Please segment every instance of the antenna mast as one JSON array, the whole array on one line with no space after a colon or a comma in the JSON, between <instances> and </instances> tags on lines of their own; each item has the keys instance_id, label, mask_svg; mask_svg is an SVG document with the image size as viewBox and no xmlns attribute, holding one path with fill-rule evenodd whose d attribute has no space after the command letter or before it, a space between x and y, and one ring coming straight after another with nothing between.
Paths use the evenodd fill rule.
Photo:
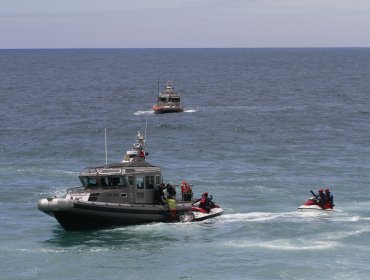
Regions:
<instances>
[{"instance_id":1,"label":"antenna mast","mask_svg":"<svg viewBox=\"0 0 370 280\"><path fill-rule=\"evenodd\" d=\"M107 153L107 138L106 127L105 130L105 149L106 161L106 165L107 163L108 156Z\"/></svg>"},{"instance_id":2,"label":"antenna mast","mask_svg":"<svg viewBox=\"0 0 370 280\"><path fill-rule=\"evenodd\" d=\"M144 134L144 140L145 138L144 143L144 150L146 150L146 145L147 135L146 137L147 131L147 117L146 120L146 124Z\"/></svg>"},{"instance_id":3,"label":"antenna mast","mask_svg":"<svg viewBox=\"0 0 370 280\"><path fill-rule=\"evenodd\" d=\"M157 99L159 102L159 91L160 93L159 84L159 74L158 72L157 81Z\"/></svg>"}]
</instances>

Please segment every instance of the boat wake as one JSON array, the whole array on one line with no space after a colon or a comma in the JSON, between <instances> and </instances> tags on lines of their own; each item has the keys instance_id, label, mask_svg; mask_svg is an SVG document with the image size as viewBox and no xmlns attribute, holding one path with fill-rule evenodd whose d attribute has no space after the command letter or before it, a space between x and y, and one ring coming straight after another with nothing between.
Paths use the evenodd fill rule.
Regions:
<instances>
[{"instance_id":1,"label":"boat wake","mask_svg":"<svg viewBox=\"0 0 370 280\"><path fill-rule=\"evenodd\" d=\"M144 111L137 111L133 114L138 116L143 115L154 115L154 111L152 110L148 110ZM193 109L184 109L185 110L182 112L186 113L194 113L198 111L199 110Z\"/></svg>"},{"instance_id":2,"label":"boat wake","mask_svg":"<svg viewBox=\"0 0 370 280\"><path fill-rule=\"evenodd\" d=\"M185 108L183 112L188 113L194 113L198 111L199 110L193 109L187 109Z\"/></svg>"},{"instance_id":3,"label":"boat wake","mask_svg":"<svg viewBox=\"0 0 370 280\"><path fill-rule=\"evenodd\" d=\"M351 222L366 221L370 219L366 217L362 217L358 215L351 215L339 210L335 211L327 212L322 211L308 212L301 212L297 211L276 213L264 212L237 213L233 214L227 214L223 215L220 219L225 223L252 222L264 222L268 221L287 222L305 223L309 221L313 221L323 219L327 220L328 219L334 222Z\"/></svg>"},{"instance_id":4,"label":"boat wake","mask_svg":"<svg viewBox=\"0 0 370 280\"><path fill-rule=\"evenodd\" d=\"M340 242L335 241L321 240L297 241L289 239L280 239L276 240L259 242L254 241L256 240L234 241L230 241L225 245L230 247L245 248L249 248L256 247L266 249L283 251L304 250L314 250L312 251L320 250L324 250L335 247L340 246Z\"/></svg>"},{"instance_id":5,"label":"boat wake","mask_svg":"<svg viewBox=\"0 0 370 280\"><path fill-rule=\"evenodd\" d=\"M154 113L154 111L152 110L149 110L145 111L137 111L133 114L136 115L153 115Z\"/></svg>"},{"instance_id":6,"label":"boat wake","mask_svg":"<svg viewBox=\"0 0 370 280\"><path fill-rule=\"evenodd\" d=\"M251 212L249 213L243 213L227 214L222 216L222 219L224 223L230 223L251 222L263 222L277 220L284 220L291 221L298 216L295 212L278 213L258 212Z\"/></svg>"},{"instance_id":7,"label":"boat wake","mask_svg":"<svg viewBox=\"0 0 370 280\"><path fill-rule=\"evenodd\" d=\"M291 227L291 223L298 224L305 224L316 223L316 227L312 230L291 232L290 237L276 238L278 235L273 236L262 234L256 240L256 231L264 231L264 227L253 227L253 235L247 235L240 239L227 241L224 246L239 248L256 248L277 251L313 251L331 249L337 247L353 246L353 244L348 244L347 239L356 236L367 236L370 231L370 226L367 222L368 218L343 212L302 212L294 211L296 212L272 213L266 213L258 212L229 214L221 216L220 220L226 223L249 224L253 225L262 224L276 228L285 226L279 224L285 223ZM327 222L328 219L331 224L336 223L342 227L338 230L333 233L331 227L322 228L323 221Z\"/></svg>"}]
</instances>

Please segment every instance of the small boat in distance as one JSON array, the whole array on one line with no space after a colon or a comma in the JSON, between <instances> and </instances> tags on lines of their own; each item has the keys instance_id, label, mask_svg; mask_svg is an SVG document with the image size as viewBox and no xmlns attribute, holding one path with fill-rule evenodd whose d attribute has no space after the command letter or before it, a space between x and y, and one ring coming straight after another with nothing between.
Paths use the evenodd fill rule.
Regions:
<instances>
[{"instance_id":1,"label":"small boat in distance","mask_svg":"<svg viewBox=\"0 0 370 280\"><path fill-rule=\"evenodd\" d=\"M182 108L180 94L174 90L173 86L172 81L168 81L166 86L164 90L159 92L157 102L154 106L153 104L153 109L154 113L158 114L169 113L176 113L183 112L183 106Z\"/></svg>"}]
</instances>

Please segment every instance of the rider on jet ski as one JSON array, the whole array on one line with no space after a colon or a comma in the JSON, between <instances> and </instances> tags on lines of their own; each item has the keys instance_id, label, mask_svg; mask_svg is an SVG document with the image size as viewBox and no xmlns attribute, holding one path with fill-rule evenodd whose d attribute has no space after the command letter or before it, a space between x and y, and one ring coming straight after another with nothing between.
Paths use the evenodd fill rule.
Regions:
<instances>
[{"instance_id":1,"label":"rider on jet ski","mask_svg":"<svg viewBox=\"0 0 370 280\"><path fill-rule=\"evenodd\" d=\"M333 198L333 194L330 192L329 188L326 188L325 191L325 200L327 205L332 209L334 206Z\"/></svg>"},{"instance_id":2,"label":"rider on jet ski","mask_svg":"<svg viewBox=\"0 0 370 280\"><path fill-rule=\"evenodd\" d=\"M333 200L333 196L329 189L330 188L325 188L325 194L323 189L319 189L318 191L318 195L316 196L317 202L320 207L324 209L329 209L327 208L333 209L334 205Z\"/></svg>"},{"instance_id":3,"label":"rider on jet ski","mask_svg":"<svg viewBox=\"0 0 370 280\"><path fill-rule=\"evenodd\" d=\"M321 208L324 208L326 201L326 197L325 197L323 189L319 189L318 191L318 195L317 197L318 203Z\"/></svg>"},{"instance_id":4,"label":"rider on jet ski","mask_svg":"<svg viewBox=\"0 0 370 280\"><path fill-rule=\"evenodd\" d=\"M200 201L199 207L207 211L207 213L209 213L211 209L214 204L213 200L212 202L213 197L212 195L208 196L208 192L205 192L201 195L203 196L199 199L197 199L191 204L193 204Z\"/></svg>"}]
</instances>

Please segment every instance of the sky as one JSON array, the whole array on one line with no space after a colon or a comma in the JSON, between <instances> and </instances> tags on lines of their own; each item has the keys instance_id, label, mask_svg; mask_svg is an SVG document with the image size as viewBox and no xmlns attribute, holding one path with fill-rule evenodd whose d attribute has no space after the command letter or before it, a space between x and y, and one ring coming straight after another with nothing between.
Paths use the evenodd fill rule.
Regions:
<instances>
[{"instance_id":1,"label":"sky","mask_svg":"<svg viewBox=\"0 0 370 280\"><path fill-rule=\"evenodd\" d=\"M370 47L370 0L0 0L0 49L55 48L254 48L293 47Z\"/></svg>"}]
</instances>

